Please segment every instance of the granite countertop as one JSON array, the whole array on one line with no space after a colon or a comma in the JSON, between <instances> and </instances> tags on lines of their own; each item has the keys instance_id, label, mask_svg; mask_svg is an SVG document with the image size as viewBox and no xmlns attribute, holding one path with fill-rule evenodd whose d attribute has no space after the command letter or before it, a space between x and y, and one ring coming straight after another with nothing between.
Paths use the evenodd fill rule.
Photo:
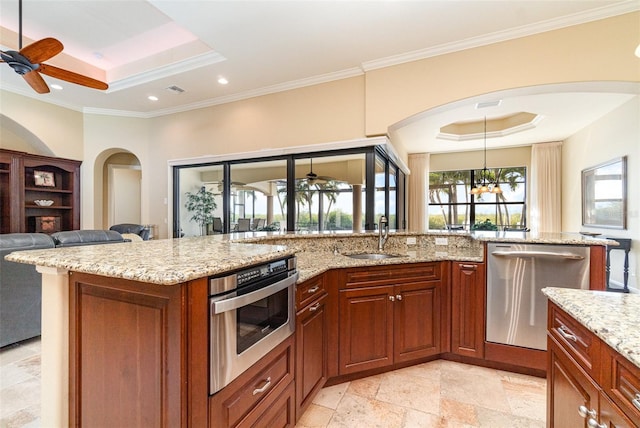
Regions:
<instances>
[{"instance_id":1,"label":"granite countertop","mask_svg":"<svg viewBox=\"0 0 640 428\"><path fill-rule=\"evenodd\" d=\"M451 260L473 262L483 262L483 257L475 252L471 251L466 252L462 251L449 252L439 251L435 251L425 248L410 248L410 249L391 251L384 251L384 253L398 256L390 258L370 260L350 258L347 254L362 253L363 251L356 251L352 250L341 253L336 253L329 251L314 251L310 249L297 252L298 262L299 282L302 282L331 269L340 268L349 268L366 266L389 265ZM377 251L364 251L368 253L377 253Z\"/></svg>"},{"instance_id":2,"label":"granite countertop","mask_svg":"<svg viewBox=\"0 0 640 428\"><path fill-rule=\"evenodd\" d=\"M83 246L38 250L20 251L9 254L6 259L11 261L69 270L73 271L138 281L161 285L172 285L237 269L250 265L272 260L287 255L294 254L294 250L282 246L261 244L235 243L219 239L215 236L198 237Z\"/></svg>"},{"instance_id":3,"label":"granite countertop","mask_svg":"<svg viewBox=\"0 0 640 428\"><path fill-rule=\"evenodd\" d=\"M508 231L476 231L471 234L473 239L486 242L511 242L537 244L553 244L576 245L595 245L602 246L613 245L618 246L618 242L604 238L599 238L595 236L584 235L579 233L571 233L567 232L559 233L539 233Z\"/></svg>"},{"instance_id":4,"label":"granite countertop","mask_svg":"<svg viewBox=\"0 0 640 428\"><path fill-rule=\"evenodd\" d=\"M640 311L640 294L632 294L562 288L545 288L541 290L547 297L624 357L637 366L640 367Z\"/></svg>"},{"instance_id":5,"label":"granite countertop","mask_svg":"<svg viewBox=\"0 0 640 428\"><path fill-rule=\"evenodd\" d=\"M242 233L124 243L13 252L5 258L11 261L163 285L170 285L239 269L292 254L297 254L301 282L329 269L361 266L410 263L448 260L482 262L484 256L483 243L487 241L546 243L556 243L579 245L605 245L608 241L572 234L534 235L520 232L457 232L439 231L423 233L411 232L396 232L390 233L385 252L401 256L382 260L353 259L342 255L357 252L376 252L378 235L374 231L358 233L333 232L325 233ZM413 239L414 245L407 245L408 239ZM344 254L335 254L335 249Z\"/></svg>"}]
</instances>

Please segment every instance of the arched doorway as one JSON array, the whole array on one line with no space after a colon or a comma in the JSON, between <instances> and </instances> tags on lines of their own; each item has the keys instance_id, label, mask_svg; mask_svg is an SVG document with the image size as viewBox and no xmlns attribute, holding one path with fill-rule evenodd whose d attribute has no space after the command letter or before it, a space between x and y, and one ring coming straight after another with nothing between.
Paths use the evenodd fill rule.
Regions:
<instances>
[{"instance_id":1,"label":"arched doorway","mask_svg":"<svg viewBox=\"0 0 640 428\"><path fill-rule=\"evenodd\" d=\"M133 153L126 151L119 151L110 154L105 160L102 168L103 178L103 227L106 229L115 224L127 223L142 224L141 203L142 199L141 188L142 169L139 159Z\"/></svg>"}]
</instances>

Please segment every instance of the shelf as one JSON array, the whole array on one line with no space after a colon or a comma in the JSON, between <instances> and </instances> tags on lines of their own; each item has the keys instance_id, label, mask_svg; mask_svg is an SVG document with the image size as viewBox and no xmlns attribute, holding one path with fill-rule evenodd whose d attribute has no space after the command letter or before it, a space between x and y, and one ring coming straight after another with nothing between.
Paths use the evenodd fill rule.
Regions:
<instances>
[{"instance_id":1,"label":"shelf","mask_svg":"<svg viewBox=\"0 0 640 428\"><path fill-rule=\"evenodd\" d=\"M47 209L68 210L73 209L73 207L69 206L61 206L57 205L47 206L29 205L25 205L25 209L41 209L45 210Z\"/></svg>"},{"instance_id":2,"label":"shelf","mask_svg":"<svg viewBox=\"0 0 640 428\"><path fill-rule=\"evenodd\" d=\"M38 187L25 187L25 191L37 192L58 193L72 194L73 190L58 189L54 188Z\"/></svg>"},{"instance_id":3,"label":"shelf","mask_svg":"<svg viewBox=\"0 0 640 428\"><path fill-rule=\"evenodd\" d=\"M10 150L0 149L0 222L0 233L18 233L42 231L49 233L60 230L80 230L80 169L81 161L45 156ZM52 200L54 205L40 206L35 204L34 200ZM55 224L39 224L37 219L55 218ZM39 185L46 177L53 186Z\"/></svg>"}]
</instances>

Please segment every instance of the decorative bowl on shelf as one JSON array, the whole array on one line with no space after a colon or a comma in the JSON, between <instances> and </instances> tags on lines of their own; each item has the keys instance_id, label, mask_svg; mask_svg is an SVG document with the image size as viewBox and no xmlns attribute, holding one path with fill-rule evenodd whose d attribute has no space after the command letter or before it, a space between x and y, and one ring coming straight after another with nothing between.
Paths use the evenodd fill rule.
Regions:
<instances>
[{"instance_id":1,"label":"decorative bowl on shelf","mask_svg":"<svg viewBox=\"0 0 640 428\"><path fill-rule=\"evenodd\" d=\"M52 200L34 200L34 203L39 206L50 206L55 202Z\"/></svg>"}]
</instances>

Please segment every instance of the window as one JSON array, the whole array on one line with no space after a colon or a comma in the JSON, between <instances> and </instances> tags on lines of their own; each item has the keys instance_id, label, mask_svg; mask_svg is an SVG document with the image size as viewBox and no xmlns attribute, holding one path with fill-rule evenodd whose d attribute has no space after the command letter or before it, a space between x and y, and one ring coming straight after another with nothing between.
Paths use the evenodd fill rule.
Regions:
<instances>
[{"instance_id":1,"label":"window","mask_svg":"<svg viewBox=\"0 0 640 428\"><path fill-rule=\"evenodd\" d=\"M267 231L274 230L307 231L373 230L378 216L387 215L391 228L404 224L404 173L382 150L373 146L360 148L251 159L222 160L218 162L173 166L174 189L173 212L174 237L195 236L207 233L227 233L235 231ZM204 188L211 194L215 202L215 208L208 213L205 225L196 224L185 205L187 194ZM310 178L311 173L316 175L316 179Z\"/></svg>"},{"instance_id":2,"label":"window","mask_svg":"<svg viewBox=\"0 0 640 428\"><path fill-rule=\"evenodd\" d=\"M468 230L474 225L488 220L500 230L507 228L526 228L526 168L522 167L490 168L487 177L493 182L497 182L502 190L501 194L487 193L476 195L470 195L471 186L481 174L481 170L440 171L430 173L429 181L428 202L429 229L464 229Z\"/></svg>"}]
</instances>

